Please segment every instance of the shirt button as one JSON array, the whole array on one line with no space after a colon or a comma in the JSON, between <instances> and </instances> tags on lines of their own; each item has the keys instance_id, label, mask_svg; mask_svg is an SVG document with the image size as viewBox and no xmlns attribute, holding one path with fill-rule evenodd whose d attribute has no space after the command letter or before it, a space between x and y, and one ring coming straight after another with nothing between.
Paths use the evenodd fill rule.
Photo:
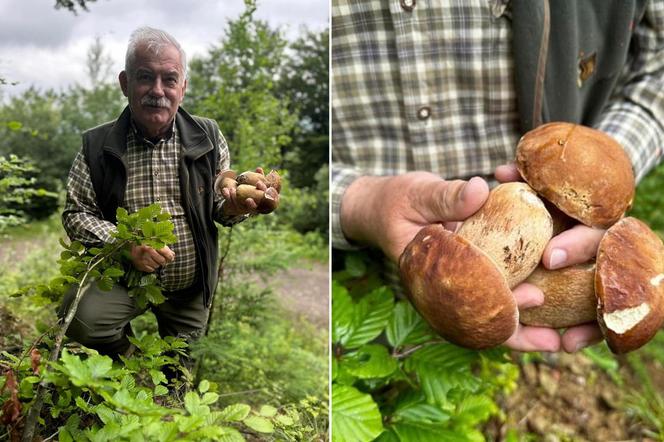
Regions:
<instances>
[{"instance_id":1,"label":"shirt button","mask_svg":"<svg viewBox=\"0 0 664 442\"><path fill-rule=\"evenodd\" d=\"M160 197L156 197L155 199L158 203L160 201Z\"/></svg>"},{"instance_id":2,"label":"shirt button","mask_svg":"<svg viewBox=\"0 0 664 442\"><path fill-rule=\"evenodd\" d=\"M409 12L413 10L416 4L416 0L400 0L400 4L403 10L404 10Z\"/></svg>"},{"instance_id":3,"label":"shirt button","mask_svg":"<svg viewBox=\"0 0 664 442\"><path fill-rule=\"evenodd\" d=\"M421 120L425 120L429 118L431 114L431 108L428 106L424 106L420 108L419 108L417 112L417 118Z\"/></svg>"},{"instance_id":4,"label":"shirt button","mask_svg":"<svg viewBox=\"0 0 664 442\"><path fill-rule=\"evenodd\" d=\"M157 170L155 170L153 174L155 175L153 176L158 176L159 175L159 171Z\"/></svg>"}]
</instances>

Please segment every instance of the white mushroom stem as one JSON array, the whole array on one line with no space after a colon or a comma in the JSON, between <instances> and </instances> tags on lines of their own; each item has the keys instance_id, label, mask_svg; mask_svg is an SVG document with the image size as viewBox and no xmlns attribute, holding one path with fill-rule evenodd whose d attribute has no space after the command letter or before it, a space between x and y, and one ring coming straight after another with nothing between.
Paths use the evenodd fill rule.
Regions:
<instances>
[{"instance_id":1,"label":"white mushroom stem","mask_svg":"<svg viewBox=\"0 0 664 442\"><path fill-rule=\"evenodd\" d=\"M604 313L603 317L606 327L618 334L623 334L638 324L641 320L647 316L651 309L648 303L644 302L638 306L615 311L610 313Z\"/></svg>"}]
</instances>

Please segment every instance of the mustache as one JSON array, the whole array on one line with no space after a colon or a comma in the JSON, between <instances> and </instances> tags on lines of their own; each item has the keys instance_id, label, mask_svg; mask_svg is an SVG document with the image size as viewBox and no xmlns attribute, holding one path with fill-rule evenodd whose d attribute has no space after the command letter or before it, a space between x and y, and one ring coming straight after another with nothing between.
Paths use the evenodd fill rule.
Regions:
<instances>
[{"instance_id":1,"label":"mustache","mask_svg":"<svg viewBox=\"0 0 664 442\"><path fill-rule=\"evenodd\" d=\"M141 105L153 106L154 107L170 108L172 104L170 100L166 97L157 98L147 95L142 98L140 102Z\"/></svg>"}]
</instances>

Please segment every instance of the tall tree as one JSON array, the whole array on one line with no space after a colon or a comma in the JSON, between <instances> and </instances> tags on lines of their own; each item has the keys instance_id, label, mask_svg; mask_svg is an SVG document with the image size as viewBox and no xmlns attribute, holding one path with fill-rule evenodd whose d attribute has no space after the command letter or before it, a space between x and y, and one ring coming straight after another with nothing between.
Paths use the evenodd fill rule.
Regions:
<instances>
[{"instance_id":1,"label":"tall tree","mask_svg":"<svg viewBox=\"0 0 664 442\"><path fill-rule=\"evenodd\" d=\"M51 90L43 92L35 88L30 88L21 94L10 99L8 103L0 108L0 136L3 140L0 150L0 155L14 154L30 158L41 170L41 177L46 181L63 181L66 177L73 158L81 143L81 135L83 131L117 117L126 103L118 85L110 82L99 82L93 87L88 88L76 83L63 93L57 93ZM89 53L98 53L100 57L88 57L88 69L91 81L107 68L103 46L99 40L90 47ZM55 187L47 184L48 189Z\"/></svg>"},{"instance_id":2,"label":"tall tree","mask_svg":"<svg viewBox=\"0 0 664 442\"><path fill-rule=\"evenodd\" d=\"M329 83L328 79L329 67L329 29L319 32L307 31L289 47L289 55L282 71L278 86L278 95L290 103L291 109L299 114L299 123L292 136L295 142L285 154L285 167L292 172L290 176L293 184L300 187L318 186L315 177L318 170L328 163L329 153Z\"/></svg>"},{"instance_id":3,"label":"tall tree","mask_svg":"<svg viewBox=\"0 0 664 442\"><path fill-rule=\"evenodd\" d=\"M105 49L100 37L98 35L88 49L87 55L86 66L91 87L95 87L100 84L108 82L113 66L112 58L105 52Z\"/></svg>"},{"instance_id":4,"label":"tall tree","mask_svg":"<svg viewBox=\"0 0 664 442\"><path fill-rule=\"evenodd\" d=\"M245 0L245 11L238 19L229 21L225 32L218 46L213 47L204 58L192 61L188 93L184 105L197 113L217 120L230 146L234 167L241 170L257 167L282 167L281 150L291 143L291 132L297 121L297 115L289 108L288 103L277 96L275 86L287 42L280 30L271 29L267 23L254 17L256 6L255 0Z\"/></svg>"}]
</instances>

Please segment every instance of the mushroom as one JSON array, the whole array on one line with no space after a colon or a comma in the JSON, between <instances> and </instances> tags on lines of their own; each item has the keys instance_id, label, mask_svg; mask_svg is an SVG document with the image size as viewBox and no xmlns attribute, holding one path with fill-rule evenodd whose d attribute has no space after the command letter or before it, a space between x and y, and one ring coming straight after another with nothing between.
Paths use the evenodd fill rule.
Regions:
<instances>
[{"instance_id":1,"label":"mushroom","mask_svg":"<svg viewBox=\"0 0 664 442\"><path fill-rule=\"evenodd\" d=\"M597 312L597 320L611 350L616 353L625 353L639 348L650 340L664 323L664 246L661 239L644 223L633 217L628 217L621 220L609 229L600 242L596 260L595 289L598 303Z\"/></svg>"},{"instance_id":2,"label":"mushroom","mask_svg":"<svg viewBox=\"0 0 664 442\"><path fill-rule=\"evenodd\" d=\"M619 143L603 132L577 124L562 122L555 122L540 126L526 133L519 141L516 154L516 165L523 178L539 194L551 202L566 214L588 226L606 228L615 223L628 210L632 203L635 189L635 181L630 160Z\"/></svg>"},{"instance_id":3,"label":"mushroom","mask_svg":"<svg viewBox=\"0 0 664 442\"><path fill-rule=\"evenodd\" d=\"M505 183L493 189L483 207L466 221L456 233L447 230L441 225L431 225L423 228L407 246L399 260L400 274L411 302L434 330L451 342L469 348L480 349L500 345L514 333L518 324L518 310L511 288L521 282L535 268L552 233L552 220L543 203L526 183Z\"/></svg>"},{"instance_id":4,"label":"mushroom","mask_svg":"<svg viewBox=\"0 0 664 442\"><path fill-rule=\"evenodd\" d=\"M216 193L221 194L222 188L237 188L237 184L236 179L237 175L235 171L229 169L221 172L217 176L215 181L214 188Z\"/></svg>"},{"instance_id":5,"label":"mushroom","mask_svg":"<svg viewBox=\"0 0 664 442\"><path fill-rule=\"evenodd\" d=\"M536 326L544 326L554 328L564 328L594 321L597 317L597 300L594 287L595 269L595 263L593 262L563 268L555 270L549 270L540 265L535 270L525 281L536 286L541 289L544 295L544 303L539 306L521 309L519 319L522 324Z\"/></svg>"},{"instance_id":6,"label":"mushroom","mask_svg":"<svg viewBox=\"0 0 664 442\"><path fill-rule=\"evenodd\" d=\"M554 328L564 328L597 320L610 349L616 353L625 353L641 347L653 337L664 322L664 246L661 240L647 225L633 217L626 217L610 227L599 244L596 263L588 263L556 270L547 270L540 266L525 281L537 286L543 291L545 300L543 305L521 310L519 321L525 325L548 326Z\"/></svg>"},{"instance_id":7,"label":"mushroom","mask_svg":"<svg viewBox=\"0 0 664 442\"><path fill-rule=\"evenodd\" d=\"M260 190L251 185L241 184L237 186L236 194L239 201L243 202L250 198L256 202L257 206L256 212L264 214L270 213L278 207L277 193L274 188L269 188L265 191Z\"/></svg>"},{"instance_id":8,"label":"mushroom","mask_svg":"<svg viewBox=\"0 0 664 442\"><path fill-rule=\"evenodd\" d=\"M275 188L278 193L281 189L281 179L279 175L275 170L271 170L269 174L265 175L257 172L252 172L250 171L244 172L237 176L236 180L238 184L248 184L254 186L259 182L265 183L267 187L271 187Z\"/></svg>"}]
</instances>

